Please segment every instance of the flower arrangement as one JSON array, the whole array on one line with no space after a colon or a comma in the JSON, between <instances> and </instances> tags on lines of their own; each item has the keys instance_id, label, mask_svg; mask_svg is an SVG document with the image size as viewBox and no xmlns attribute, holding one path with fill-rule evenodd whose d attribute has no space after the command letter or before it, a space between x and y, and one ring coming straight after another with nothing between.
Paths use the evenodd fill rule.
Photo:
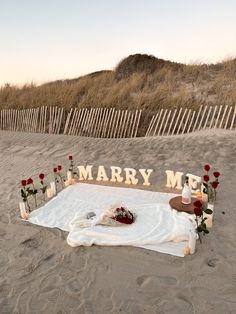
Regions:
<instances>
[{"instance_id":1,"label":"flower arrangement","mask_svg":"<svg viewBox=\"0 0 236 314\"><path fill-rule=\"evenodd\" d=\"M205 220L208 218L204 217L204 213L208 214L209 215L213 213L213 211L212 210L208 208L204 208L204 205L202 201L198 200L193 203L194 207L194 211L196 224L197 226L196 231L199 237L200 243L201 241L202 243L200 234L203 233L204 235L209 233Z\"/></svg>"},{"instance_id":2,"label":"flower arrangement","mask_svg":"<svg viewBox=\"0 0 236 314\"><path fill-rule=\"evenodd\" d=\"M30 212L29 197L32 196L33 196L35 204L35 207L37 207L37 202L36 195L38 192L34 185L33 180L34 179L30 178L29 179L21 181L21 195L23 202L27 204L28 209Z\"/></svg>"},{"instance_id":3,"label":"flower arrangement","mask_svg":"<svg viewBox=\"0 0 236 314\"><path fill-rule=\"evenodd\" d=\"M40 181L41 185L40 191L41 190L42 191L44 202L45 200L45 195L47 187L44 182L45 175L42 173L40 173L39 176Z\"/></svg>"},{"instance_id":4,"label":"flower arrangement","mask_svg":"<svg viewBox=\"0 0 236 314\"><path fill-rule=\"evenodd\" d=\"M64 186L64 177L61 172L62 168L61 164L60 166L59 164L57 167L53 169L55 177L55 183L59 183L60 181L61 185L62 190ZM58 179L59 177L59 181Z\"/></svg>"},{"instance_id":5,"label":"flower arrangement","mask_svg":"<svg viewBox=\"0 0 236 314\"><path fill-rule=\"evenodd\" d=\"M115 209L113 219L121 223L128 224L132 224L134 221L134 215L127 209L123 207L119 207Z\"/></svg>"},{"instance_id":6,"label":"flower arrangement","mask_svg":"<svg viewBox=\"0 0 236 314\"><path fill-rule=\"evenodd\" d=\"M44 201L46 201L46 194L48 198L50 198L55 195L56 195L58 183L59 185L60 183L62 190L65 186L65 178L62 172L62 167L63 166L59 165L57 167L53 168L54 177L54 181L50 183L51 187L48 187L46 183L45 182L45 174L41 172L38 176L38 177L40 185L39 189L35 188L34 182L32 178L21 180L21 186L20 188L21 196L23 203L21 206L23 206L29 213L31 210L32 205L30 199L32 197L34 201L35 209L38 205L37 196L38 195L38 191L41 191L43 198ZM73 156L69 155L68 158L70 162L70 166L69 164L68 170L72 172L72 174L76 174L76 173L75 169L74 171ZM70 181L69 184L71 184L76 181ZM52 189L52 184L54 187L54 192Z\"/></svg>"},{"instance_id":7,"label":"flower arrangement","mask_svg":"<svg viewBox=\"0 0 236 314\"><path fill-rule=\"evenodd\" d=\"M210 180L209 172L211 168L210 165L207 164L203 167L206 173L203 175L203 179L204 191L207 195L208 197L208 201L210 202L214 202L216 199L216 191L219 184L219 180L220 172L217 171L213 172L214 179L215 180L211 181Z\"/></svg>"}]
</instances>

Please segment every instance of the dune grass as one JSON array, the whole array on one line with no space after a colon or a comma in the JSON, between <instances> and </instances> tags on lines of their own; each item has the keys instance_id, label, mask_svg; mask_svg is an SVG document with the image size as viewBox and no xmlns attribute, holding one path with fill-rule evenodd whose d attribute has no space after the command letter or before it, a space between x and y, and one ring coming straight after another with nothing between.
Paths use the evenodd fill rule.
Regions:
<instances>
[{"instance_id":1,"label":"dune grass","mask_svg":"<svg viewBox=\"0 0 236 314\"><path fill-rule=\"evenodd\" d=\"M161 108L177 108L181 107L197 109L201 105L232 105L236 104L236 58L215 64L196 64L186 65L158 59L152 56L142 55L137 54L126 58L119 63L114 71L103 71L92 73L77 79L57 81L48 83L38 86L32 84L21 87L14 86L7 84L0 89L0 108L32 108L42 106L56 106L63 107L67 109L74 107L114 107L118 109L142 109L149 113L154 113Z\"/></svg>"}]
</instances>

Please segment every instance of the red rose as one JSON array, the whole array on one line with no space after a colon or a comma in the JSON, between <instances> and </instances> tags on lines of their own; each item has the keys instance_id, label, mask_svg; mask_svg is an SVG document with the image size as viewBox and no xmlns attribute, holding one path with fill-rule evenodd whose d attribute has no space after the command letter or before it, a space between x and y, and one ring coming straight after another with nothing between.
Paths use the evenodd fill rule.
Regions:
<instances>
[{"instance_id":1,"label":"red rose","mask_svg":"<svg viewBox=\"0 0 236 314\"><path fill-rule=\"evenodd\" d=\"M27 185L34 183L33 182L32 178L29 178L27 181Z\"/></svg>"},{"instance_id":2,"label":"red rose","mask_svg":"<svg viewBox=\"0 0 236 314\"><path fill-rule=\"evenodd\" d=\"M62 168L62 166L60 165L59 166L58 164L57 169L59 172Z\"/></svg>"},{"instance_id":3,"label":"red rose","mask_svg":"<svg viewBox=\"0 0 236 314\"><path fill-rule=\"evenodd\" d=\"M73 160L73 156L69 155L71 156L68 156L69 161L70 160Z\"/></svg>"},{"instance_id":4,"label":"red rose","mask_svg":"<svg viewBox=\"0 0 236 314\"><path fill-rule=\"evenodd\" d=\"M202 209L198 207L195 207L194 210L195 215L199 217L201 217L202 213Z\"/></svg>"},{"instance_id":5,"label":"red rose","mask_svg":"<svg viewBox=\"0 0 236 314\"><path fill-rule=\"evenodd\" d=\"M218 184L218 182L216 181L212 182L211 183L212 186L215 190L217 188Z\"/></svg>"},{"instance_id":6,"label":"red rose","mask_svg":"<svg viewBox=\"0 0 236 314\"><path fill-rule=\"evenodd\" d=\"M40 180L43 180L45 176L43 173L40 173L39 176Z\"/></svg>"},{"instance_id":7,"label":"red rose","mask_svg":"<svg viewBox=\"0 0 236 314\"><path fill-rule=\"evenodd\" d=\"M210 166L209 165L205 165L204 168L204 170L208 172L210 170Z\"/></svg>"},{"instance_id":8,"label":"red rose","mask_svg":"<svg viewBox=\"0 0 236 314\"><path fill-rule=\"evenodd\" d=\"M53 170L55 174L57 172L57 168L55 168Z\"/></svg>"},{"instance_id":9,"label":"red rose","mask_svg":"<svg viewBox=\"0 0 236 314\"><path fill-rule=\"evenodd\" d=\"M219 172L213 172L213 176L214 174L215 178L217 178L221 175L220 174Z\"/></svg>"},{"instance_id":10,"label":"red rose","mask_svg":"<svg viewBox=\"0 0 236 314\"><path fill-rule=\"evenodd\" d=\"M208 182L210 178L209 177L208 175L204 175L203 178L205 182Z\"/></svg>"},{"instance_id":11,"label":"red rose","mask_svg":"<svg viewBox=\"0 0 236 314\"><path fill-rule=\"evenodd\" d=\"M201 201L199 200L198 200L194 202L193 205L198 208L202 208L202 204L203 205Z\"/></svg>"},{"instance_id":12,"label":"red rose","mask_svg":"<svg viewBox=\"0 0 236 314\"><path fill-rule=\"evenodd\" d=\"M24 188L27 184L27 181L26 180L23 180L22 179L21 184Z\"/></svg>"}]
</instances>

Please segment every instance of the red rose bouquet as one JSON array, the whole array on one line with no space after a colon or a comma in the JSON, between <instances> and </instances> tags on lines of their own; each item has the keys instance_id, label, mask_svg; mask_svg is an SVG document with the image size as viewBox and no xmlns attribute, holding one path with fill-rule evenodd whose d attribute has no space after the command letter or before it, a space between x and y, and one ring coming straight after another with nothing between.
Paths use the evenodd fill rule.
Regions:
<instances>
[{"instance_id":1,"label":"red rose bouquet","mask_svg":"<svg viewBox=\"0 0 236 314\"><path fill-rule=\"evenodd\" d=\"M134 221L134 215L127 209L123 207L119 207L115 209L113 219L121 223L128 224L132 224Z\"/></svg>"},{"instance_id":2,"label":"red rose bouquet","mask_svg":"<svg viewBox=\"0 0 236 314\"><path fill-rule=\"evenodd\" d=\"M209 215L213 213L211 209L207 208L204 208L204 205L202 201L198 200L193 203L194 207L195 220L197 225L196 231L198 234L200 242L202 242L201 240L200 233L203 233L204 235L209 233L209 231L205 222L207 218L205 216L204 218L204 213L208 214Z\"/></svg>"},{"instance_id":3,"label":"red rose bouquet","mask_svg":"<svg viewBox=\"0 0 236 314\"><path fill-rule=\"evenodd\" d=\"M209 172L211 168L209 165L206 165L203 167L207 174L203 175L203 179L204 191L208 196L208 201L210 202L214 202L216 199L216 191L219 184L219 180L220 172L217 171L213 172L214 179L215 180L211 181L210 180Z\"/></svg>"}]
</instances>

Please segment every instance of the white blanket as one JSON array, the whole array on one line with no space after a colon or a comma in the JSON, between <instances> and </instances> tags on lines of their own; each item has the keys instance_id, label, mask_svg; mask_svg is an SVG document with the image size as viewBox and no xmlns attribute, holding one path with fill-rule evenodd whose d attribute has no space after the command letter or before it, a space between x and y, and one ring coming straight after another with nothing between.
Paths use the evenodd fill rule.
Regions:
<instances>
[{"instance_id":1,"label":"white blanket","mask_svg":"<svg viewBox=\"0 0 236 314\"><path fill-rule=\"evenodd\" d=\"M86 246L97 245L118 246L123 245L141 247L178 256L184 256L183 250L187 243L189 236L189 231L194 229L194 220L192 216L186 213L180 213L170 209L169 200L175 194L160 193L127 188L119 188L95 185L82 183L78 183L65 189L50 201L42 207L34 211L30 215L29 222L51 228L56 227L69 232L67 240L68 244L74 247L82 245ZM78 225L82 218L89 212L94 211L98 212L109 207L116 203L121 203L138 216L133 224L119 227L111 227L91 224L88 228L82 228Z\"/></svg>"}]
</instances>

